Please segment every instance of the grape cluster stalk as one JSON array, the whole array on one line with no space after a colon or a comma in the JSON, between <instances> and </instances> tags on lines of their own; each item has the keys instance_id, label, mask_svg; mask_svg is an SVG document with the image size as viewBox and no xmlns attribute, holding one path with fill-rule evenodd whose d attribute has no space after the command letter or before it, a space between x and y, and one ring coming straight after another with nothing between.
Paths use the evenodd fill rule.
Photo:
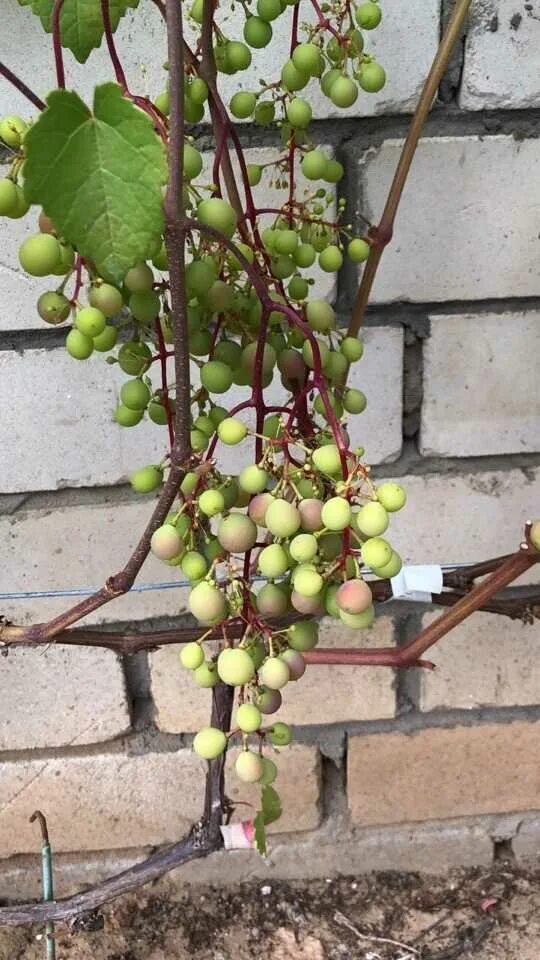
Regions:
<instances>
[{"instance_id":1,"label":"grape cluster stalk","mask_svg":"<svg viewBox=\"0 0 540 960\"><path fill-rule=\"evenodd\" d=\"M347 384L350 371L363 357L358 308L348 329L340 327L334 307L312 291L318 275L338 273L346 259L365 268L369 283L389 236L404 177L381 224L355 236L341 199L334 212L334 189L345 173L340 162L314 142L311 98L315 90L340 111L384 88L385 72L368 48L384 16L380 0L319 2L315 0L252 0L237 6L233 18L228 4L207 0L159 2L168 43L166 82L151 100L130 91L113 36L108 0L100 0L105 38L121 96L134 107L167 157L168 177L160 229L148 236L146 255L120 273L101 267L99 250L88 250L69 230L73 217L55 223L54 203L44 196L35 231L18 250L21 268L32 277L50 278L36 306L45 324L66 325L65 350L78 363L100 353L125 376L112 417L123 430L151 420L163 441L161 460L135 468L129 480L136 494L156 498L151 518L126 566L93 595L49 622L28 627L4 626L0 638L6 646L61 639L72 624L129 589L149 552L190 581L189 609L198 627L181 648L180 661L198 687L213 690L212 718L194 738L194 752L209 762L204 816L186 840L90 892L51 905L0 909L0 922L76 916L184 861L218 848L225 811L224 768L228 748L236 744L235 776L261 788L261 807L255 818L257 847L266 850L265 827L279 816L279 751L294 739L288 723L272 717L286 701L286 685L301 681L307 661L430 666L420 656L447 630L538 559L539 524L529 527L523 549L494 568L491 580L465 593L440 621L402 650L337 651L330 659L317 649L319 617L325 615L362 636L374 622L378 587L398 574L403 563L387 536L392 516L406 505L406 491L396 482L375 483L361 447L351 445L347 418L361 415L368 401L362 391ZM0 182L0 214L11 219L27 216L38 191L25 185L25 170L32 171L40 136L56 101L43 102L27 91L42 115L30 121L14 115L0 120L0 136L13 155L8 176ZM290 19L290 44L276 76L223 102L222 77L242 73L271 41L279 18ZM271 165L247 162L236 120L276 129L280 142ZM58 89L66 87L61 31L63 0L56 0L51 21ZM439 80L469 3L460 0L429 82ZM197 144L208 119L213 132L214 156L210 171ZM233 475L222 466L236 449L251 451L249 462ZM407 170L423 123L416 116L404 155ZM275 186L284 197L280 206L258 205L265 187ZM283 390L279 404L269 399L269 387L278 377ZM247 395L231 408L226 396L235 386ZM22 90L25 85L3 67L2 73ZM423 120L432 100L424 96Z\"/></svg>"}]
</instances>

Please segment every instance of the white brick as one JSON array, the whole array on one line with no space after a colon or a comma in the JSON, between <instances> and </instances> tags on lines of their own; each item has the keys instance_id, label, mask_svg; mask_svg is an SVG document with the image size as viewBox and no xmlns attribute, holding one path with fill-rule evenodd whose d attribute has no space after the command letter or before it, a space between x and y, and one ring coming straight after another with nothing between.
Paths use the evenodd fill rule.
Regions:
<instances>
[{"instance_id":1,"label":"white brick","mask_svg":"<svg viewBox=\"0 0 540 960\"><path fill-rule=\"evenodd\" d=\"M347 111L337 111L315 83L305 90L313 103L315 117L344 116L362 116L385 112L408 112L415 104L421 86L433 58L439 39L439 0L410 0L405 19L398 8L385 10L384 22L372 35L366 34L366 49L374 53L385 68L388 78L386 87L377 95L360 94L356 104ZM154 96L164 88L167 79L161 65L167 60L165 37L159 13L152 5L128 14L117 31L116 41L130 87L135 92ZM43 96L55 86L51 38L43 33L39 20L28 10L10 6L6 12L5 35L17 36L17 63L11 64L39 95ZM290 20L292 12L289 8L273 25L274 35L272 43L263 50L252 50L253 62L250 69L232 77L219 75L219 88L226 102L237 89L259 89L259 77L270 83L279 79L280 68L290 44ZM105 47L91 54L87 67L76 63L69 52L64 52L68 86L76 89L89 100L94 85L111 79L113 75L107 53ZM0 113L29 113L29 103L5 82L0 91ZM225 5L217 15L226 35L232 39L241 38L244 15L239 5L232 14ZM301 22L313 19L312 11L303 4ZM188 22L185 30L189 37L190 30Z\"/></svg>"},{"instance_id":2,"label":"white brick","mask_svg":"<svg viewBox=\"0 0 540 960\"><path fill-rule=\"evenodd\" d=\"M540 470L511 470L507 471L492 471L442 476L434 474L398 478L407 490L408 502L404 510L395 515L389 532L391 541L409 563L444 563L475 562L515 551L519 545L525 522L536 517L540 512ZM532 567L521 582L537 582L539 570Z\"/></svg>"},{"instance_id":3,"label":"white brick","mask_svg":"<svg viewBox=\"0 0 540 960\"><path fill-rule=\"evenodd\" d=\"M55 647L52 643L48 648L24 649L12 649L1 662L3 696L0 701L0 750L32 749L83 744L107 740L124 732L129 728L130 720L121 663L112 652L100 649Z\"/></svg>"},{"instance_id":4,"label":"white brick","mask_svg":"<svg viewBox=\"0 0 540 960\"><path fill-rule=\"evenodd\" d=\"M469 110L476 110L500 108L525 109L540 106L540 24L537 7L533 9L534 4L516 4L514 0L485 0L472 6L465 48L465 57L460 96L460 106Z\"/></svg>"},{"instance_id":5,"label":"white brick","mask_svg":"<svg viewBox=\"0 0 540 960\"><path fill-rule=\"evenodd\" d=\"M385 668L372 668L311 665L300 682L288 684L284 691L282 708L275 717L295 726L388 718L395 715L395 695L392 671ZM189 673L180 666L178 655L181 647L174 645L162 649L151 655L150 662L153 698L156 706L156 722L160 730L172 733L195 732L208 723L211 707L211 691L198 689ZM321 622L319 645L323 647L356 647L360 641L358 632L344 628L328 617ZM384 616L378 618L372 630L362 634L361 639L367 646L391 646L394 642L392 621Z\"/></svg>"},{"instance_id":6,"label":"white brick","mask_svg":"<svg viewBox=\"0 0 540 960\"><path fill-rule=\"evenodd\" d=\"M161 844L179 839L202 813L203 766L189 750L171 753L156 753L139 756L116 754L4 763L0 765L0 857L36 851L36 826L29 823L29 815L38 808L45 813L54 848L57 852L126 848L135 842L143 846Z\"/></svg>"},{"instance_id":7,"label":"white brick","mask_svg":"<svg viewBox=\"0 0 540 960\"><path fill-rule=\"evenodd\" d=\"M502 135L480 139L476 137L439 137L421 140L397 216L394 239L386 251L374 287L374 301L436 301L514 296L537 296L540 292L539 250L537 209L540 202L540 144L537 139L521 140ZM402 145L400 140L387 140L381 147L368 149L359 160L359 211L375 222L380 217Z\"/></svg>"},{"instance_id":8,"label":"white brick","mask_svg":"<svg viewBox=\"0 0 540 960\"><path fill-rule=\"evenodd\" d=\"M540 398L537 388L540 371L540 312L446 316L432 316L430 337L424 342L424 376L420 448L423 455L460 456L533 452L540 449Z\"/></svg>"},{"instance_id":9,"label":"white brick","mask_svg":"<svg viewBox=\"0 0 540 960\"><path fill-rule=\"evenodd\" d=\"M442 639L430 653L437 667L435 671L421 671L420 709L427 711L446 708L462 708L523 706L540 703L540 674L537 668L540 651L540 634L534 626L493 614L477 613L453 630L450 635ZM423 620L423 626L427 626L437 614L427 614Z\"/></svg>"}]
</instances>

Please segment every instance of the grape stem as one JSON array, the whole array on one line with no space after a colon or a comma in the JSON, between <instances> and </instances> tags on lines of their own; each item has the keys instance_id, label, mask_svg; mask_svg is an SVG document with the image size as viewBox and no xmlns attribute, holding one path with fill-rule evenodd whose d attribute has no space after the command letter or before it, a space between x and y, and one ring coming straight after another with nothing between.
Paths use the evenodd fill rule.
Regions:
<instances>
[{"instance_id":1,"label":"grape stem","mask_svg":"<svg viewBox=\"0 0 540 960\"><path fill-rule=\"evenodd\" d=\"M53 45L57 83L58 88L65 89L65 74L60 29L60 17L64 0L55 0L52 15L52 25Z\"/></svg>"},{"instance_id":2,"label":"grape stem","mask_svg":"<svg viewBox=\"0 0 540 960\"><path fill-rule=\"evenodd\" d=\"M110 13L109 0L100 0L101 10L105 37L111 61L117 81L122 88L125 95L128 90L127 83L124 71L118 55L114 41L110 18Z\"/></svg>"},{"instance_id":3,"label":"grape stem","mask_svg":"<svg viewBox=\"0 0 540 960\"><path fill-rule=\"evenodd\" d=\"M12 71L2 62L0 62L0 76L2 76L16 88L24 96L35 106L40 110L44 110L46 108L46 104Z\"/></svg>"}]
</instances>

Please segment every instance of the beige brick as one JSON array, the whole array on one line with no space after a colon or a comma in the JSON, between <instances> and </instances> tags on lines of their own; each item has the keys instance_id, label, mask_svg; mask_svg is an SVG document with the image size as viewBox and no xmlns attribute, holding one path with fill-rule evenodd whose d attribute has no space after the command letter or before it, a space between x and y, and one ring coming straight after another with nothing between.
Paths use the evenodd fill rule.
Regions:
<instances>
[{"instance_id":1,"label":"beige brick","mask_svg":"<svg viewBox=\"0 0 540 960\"><path fill-rule=\"evenodd\" d=\"M373 719L393 716L395 711L394 681L392 671L382 668L345 667L310 665L301 681L288 684L283 693L283 705L276 718L294 725L303 725ZM208 723L211 707L211 691L198 689L189 673L180 666L178 657L180 646L165 647L150 656L150 665L153 697L156 707L156 723L161 730L172 733L193 732ZM363 644L377 646L392 645L394 641L392 621L386 617L380 617L371 631L361 633L346 628L326 617L321 624L319 645L326 647L354 647Z\"/></svg>"},{"instance_id":2,"label":"beige brick","mask_svg":"<svg viewBox=\"0 0 540 960\"><path fill-rule=\"evenodd\" d=\"M276 763L278 770L277 779L273 785L281 799L283 811L282 817L268 828L269 832L277 834L305 831L314 829L319 825L321 816L319 804L320 786L320 756L316 747L294 744L279 750L269 749L265 754ZM227 792L232 802L241 804L235 810L234 817L236 821L250 819L260 807L260 787L241 782L232 768L239 751L234 747L230 753L226 783Z\"/></svg>"},{"instance_id":3,"label":"beige brick","mask_svg":"<svg viewBox=\"0 0 540 960\"><path fill-rule=\"evenodd\" d=\"M472 708L484 706L506 706L536 704L540 703L540 673L538 666L540 655L540 633L536 627L493 614L476 613L439 642L429 654L436 664L436 671L420 671L420 708L427 711L446 708ZM436 614L427 614L422 624L426 626L435 618Z\"/></svg>"},{"instance_id":4,"label":"beige brick","mask_svg":"<svg viewBox=\"0 0 540 960\"><path fill-rule=\"evenodd\" d=\"M348 798L353 821L359 825L402 823L455 817L537 809L540 804L540 722L519 722L504 724L487 724L474 727L436 728L410 733L393 732L351 737L349 742L348 763Z\"/></svg>"},{"instance_id":5,"label":"beige brick","mask_svg":"<svg viewBox=\"0 0 540 960\"><path fill-rule=\"evenodd\" d=\"M115 737L129 728L130 719L121 664L117 657L109 651L89 648L50 647L30 649L12 649L1 662L2 694L0 701L0 750L32 749L99 742Z\"/></svg>"},{"instance_id":6,"label":"beige brick","mask_svg":"<svg viewBox=\"0 0 540 960\"><path fill-rule=\"evenodd\" d=\"M532 312L468 315L432 315L430 336L424 343L424 372L420 448L423 455L462 456L535 452L540 449L540 397L536 387L540 370L540 313Z\"/></svg>"},{"instance_id":7,"label":"beige brick","mask_svg":"<svg viewBox=\"0 0 540 960\"><path fill-rule=\"evenodd\" d=\"M0 763L0 857L36 851L36 830L27 820L34 810L40 809L45 813L54 847L58 852L108 849L161 844L179 839L201 814L204 773L203 764L188 749L173 753L155 753L142 756L127 756L121 753Z\"/></svg>"}]
</instances>

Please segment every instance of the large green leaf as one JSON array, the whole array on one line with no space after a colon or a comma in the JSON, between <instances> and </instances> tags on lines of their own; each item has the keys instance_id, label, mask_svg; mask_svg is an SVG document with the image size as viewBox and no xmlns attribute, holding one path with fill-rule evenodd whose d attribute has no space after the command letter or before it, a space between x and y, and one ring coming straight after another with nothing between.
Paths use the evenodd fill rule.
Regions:
<instances>
[{"instance_id":1,"label":"large green leaf","mask_svg":"<svg viewBox=\"0 0 540 960\"><path fill-rule=\"evenodd\" d=\"M60 16L60 31L62 45L70 49L79 62L84 63L93 49L100 46L103 35L103 25L100 0L64 0ZM52 14L55 0L17 0L21 6L29 6L40 19L45 30L50 33L52 29ZM110 21L113 32L117 28L119 21L129 7L137 7L139 0L109 0Z\"/></svg>"},{"instance_id":2,"label":"large green leaf","mask_svg":"<svg viewBox=\"0 0 540 960\"><path fill-rule=\"evenodd\" d=\"M93 115L76 93L63 90L53 91L47 98L47 107L25 137L26 159L24 167L25 192L29 201L41 205L54 222L58 231L86 257L93 260L101 274L118 282L134 264L149 257L155 249L163 230L162 193L161 188L168 178L164 146L156 134L149 118L126 98L117 84L109 83L95 88Z\"/></svg>"}]
</instances>

